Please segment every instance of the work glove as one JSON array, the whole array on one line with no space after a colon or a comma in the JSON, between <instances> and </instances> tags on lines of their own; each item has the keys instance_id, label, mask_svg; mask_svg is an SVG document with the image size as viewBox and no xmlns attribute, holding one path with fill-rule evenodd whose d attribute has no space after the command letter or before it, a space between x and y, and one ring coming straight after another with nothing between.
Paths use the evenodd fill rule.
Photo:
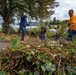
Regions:
<instances>
[{"instance_id":1,"label":"work glove","mask_svg":"<svg viewBox=\"0 0 76 75\"><path fill-rule=\"evenodd\" d=\"M69 29L68 26L64 31L64 35Z\"/></svg>"}]
</instances>

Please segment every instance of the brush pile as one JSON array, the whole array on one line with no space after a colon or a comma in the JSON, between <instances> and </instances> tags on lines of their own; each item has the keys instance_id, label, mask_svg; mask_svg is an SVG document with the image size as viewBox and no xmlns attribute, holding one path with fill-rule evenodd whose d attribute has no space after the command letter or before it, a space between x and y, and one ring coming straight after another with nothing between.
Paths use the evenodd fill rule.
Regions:
<instances>
[{"instance_id":1,"label":"brush pile","mask_svg":"<svg viewBox=\"0 0 76 75\"><path fill-rule=\"evenodd\" d=\"M70 44L66 46L58 45L59 44L55 45L53 45L57 43L55 42L54 44L54 42L49 45L48 44L38 43L37 42L34 44L27 42L28 43L23 42L23 43L18 42L18 44L13 48L8 48L2 52L2 56L1 60L2 60L0 69L1 73L4 72L8 75L76 75L76 49L75 51L76 47L74 45Z\"/></svg>"}]
</instances>

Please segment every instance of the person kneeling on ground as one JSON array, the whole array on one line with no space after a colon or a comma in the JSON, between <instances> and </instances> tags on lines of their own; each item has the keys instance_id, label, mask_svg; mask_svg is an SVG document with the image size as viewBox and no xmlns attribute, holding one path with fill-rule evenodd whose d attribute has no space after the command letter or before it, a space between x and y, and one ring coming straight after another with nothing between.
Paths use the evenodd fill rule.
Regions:
<instances>
[{"instance_id":1,"label":"person kneeling on ground","mask_svg":"<svg viewBox=\"0 0 76 75\"><path fill-rule=\"evenodd\" d=\"M43 41L46 41L46 28L45 27L41 27L40 34L39 38Z\"/></svg>"}]
</instances>

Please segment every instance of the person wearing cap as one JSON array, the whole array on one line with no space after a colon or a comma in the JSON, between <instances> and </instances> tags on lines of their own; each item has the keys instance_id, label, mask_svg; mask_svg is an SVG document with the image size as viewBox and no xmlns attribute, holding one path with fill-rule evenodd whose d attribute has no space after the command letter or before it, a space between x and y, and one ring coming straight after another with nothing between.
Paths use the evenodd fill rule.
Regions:
<instances>
[{"instance_id":1,"label":"person wearing cap","mask_svg":"<svg viewBox=\"0 0 76 75\"><path fill-rule=\"evenodd\" d=\"M68 13L70 18L69 21L69 27L70 31L67 38L67 41L73 41L73 37L76 33L76 15L75 17L74 12L71 8L71 11L70 9Z\"/></svg>"},{"instance_id":2,"label":"person wearing cap","mask_svg":"<svg viewBox=\"0 0 76 75\"><path fill-rule=\"evenodd\" d=\"M22 33L21 38L22 41L24 41L24 38L26 34L26 26L30 26L31 25L27 23L27 18L30 16L27 14L23 14L21 17L20 25L20 29Z\"/></svg>"}]
</instances>

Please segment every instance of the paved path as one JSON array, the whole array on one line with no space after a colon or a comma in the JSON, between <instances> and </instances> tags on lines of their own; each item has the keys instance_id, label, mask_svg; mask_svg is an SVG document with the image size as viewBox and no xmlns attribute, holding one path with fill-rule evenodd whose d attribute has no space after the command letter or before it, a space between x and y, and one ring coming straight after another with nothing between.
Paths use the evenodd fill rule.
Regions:
<instances>
[{"instance_id":1,"label":"paved path","mask_svg":"<svg viewBox=\"0 0 76 75\"><path fill-rule=\"evenodd\" d=\"M0 41L0 50L4 48L11 47L11 42Z\"/></svg>"}]
</instances>

